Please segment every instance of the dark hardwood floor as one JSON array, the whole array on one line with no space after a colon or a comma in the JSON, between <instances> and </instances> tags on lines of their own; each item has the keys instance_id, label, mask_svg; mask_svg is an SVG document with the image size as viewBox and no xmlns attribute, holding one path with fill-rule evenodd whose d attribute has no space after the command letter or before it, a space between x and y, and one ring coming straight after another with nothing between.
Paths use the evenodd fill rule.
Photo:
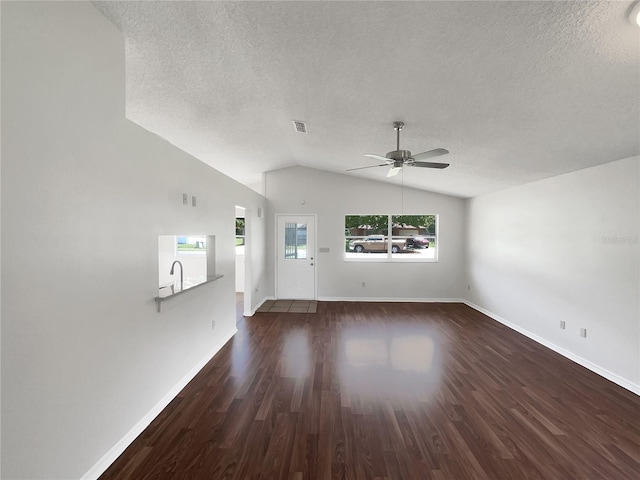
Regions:
<instances>
[{"instance_id":1,"label":"dark hardwood floor","mask_svg":"<svg viewBox=\"0 0 640 480\"><path fill-rule=\"evenodd\" d=\"M239 332L100 478L105 479L357 479L458 480L469 479L628 480L640 478L640 398L462 304L430 304L319 302L317 314L261 313L238 321Z\"/></svg>"}]
</instances>

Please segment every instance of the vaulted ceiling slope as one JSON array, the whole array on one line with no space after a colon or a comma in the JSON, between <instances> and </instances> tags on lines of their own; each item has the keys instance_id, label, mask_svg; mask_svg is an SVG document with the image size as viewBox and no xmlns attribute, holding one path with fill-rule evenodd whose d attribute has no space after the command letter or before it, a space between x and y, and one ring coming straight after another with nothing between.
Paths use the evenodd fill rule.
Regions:
<instances>
[{"instance_id":1,"label":"vaulted ceiling slope","mask_svg":"<svg viewBox=\"0 0 640 480\"><path fill-rule=\"evenodd\" d=\"M127 117L242 183L259 183L262 172L295 164L338 172L373 164L363 153L384 154L396 148L392 121L405 121L400 147L416 153L443 146L452 153L438 159L452 164L447 170L405 168L403 174L386 180L387 168L364 169L348 174L464 197L468 197L640 154L640 29L627 20L632 1L401 2L144 2L94 2L97 7L123 31L126 39ZM294 132L291 120L306 121L309 134Z\"/></svg>"}]
</instances>

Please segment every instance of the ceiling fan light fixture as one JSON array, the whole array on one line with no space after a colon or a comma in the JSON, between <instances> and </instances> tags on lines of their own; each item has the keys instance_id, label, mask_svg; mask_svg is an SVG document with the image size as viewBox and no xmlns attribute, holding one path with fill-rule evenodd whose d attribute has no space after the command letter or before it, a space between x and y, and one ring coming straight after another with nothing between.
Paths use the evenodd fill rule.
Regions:
<instances>
[{"instance_id":1,"label":"ceiling fan light fixture","mask_svg":"<svg viewBox=\"0 0 640 480\"><path fill-rule=\"evenodd\" d=\"M401 171L402 167L398 167L394 166L388 172L386 176L387 178L395 176Z\"/></svg>"},{"instance_id":2,"label":"ceiling fan light fixture","mask_svg":"<svg viewBox=\"0 0 640 480\"><path fill-rule=\"evenodd\" d=\"M635 25L640 27L640 0L636 1L629 14L629 20Z\"/></svg>"}]
</instances>

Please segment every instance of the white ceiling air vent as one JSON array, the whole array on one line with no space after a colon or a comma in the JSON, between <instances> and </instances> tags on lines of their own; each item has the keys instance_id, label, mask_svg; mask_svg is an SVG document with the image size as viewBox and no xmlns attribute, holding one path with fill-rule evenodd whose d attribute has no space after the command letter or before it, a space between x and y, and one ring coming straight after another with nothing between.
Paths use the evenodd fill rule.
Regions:
<instances>
[{"instance_id":1,"label":"white ceiling air vent","mask_svg":"<svg viewBox=\"0 0 640 480\"><path fill-rule=\"evenodd\" d=\"M301 121L292 121L294 128L295 132L306 134L307 132L307 127L305 123Z\"/></svg>"}]
</instances>

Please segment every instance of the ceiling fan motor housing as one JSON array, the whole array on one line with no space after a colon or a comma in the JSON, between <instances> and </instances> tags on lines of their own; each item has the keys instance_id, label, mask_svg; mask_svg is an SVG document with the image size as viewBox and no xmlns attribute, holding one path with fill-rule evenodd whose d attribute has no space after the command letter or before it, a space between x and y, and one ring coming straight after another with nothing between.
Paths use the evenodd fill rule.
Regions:
<instances>
[{"instance_id":1,"label":"ceiling fan motor housing","mask_svg":"<svg viewBox=\"0 0 640 480\"><path fill-rule=\"evenodd\" d=\"M411 158L411 152L407 150L395 150L397 151L387 152L386 157L394 161L398 161L403 162Z\"/></svg>"}]
</instances>

